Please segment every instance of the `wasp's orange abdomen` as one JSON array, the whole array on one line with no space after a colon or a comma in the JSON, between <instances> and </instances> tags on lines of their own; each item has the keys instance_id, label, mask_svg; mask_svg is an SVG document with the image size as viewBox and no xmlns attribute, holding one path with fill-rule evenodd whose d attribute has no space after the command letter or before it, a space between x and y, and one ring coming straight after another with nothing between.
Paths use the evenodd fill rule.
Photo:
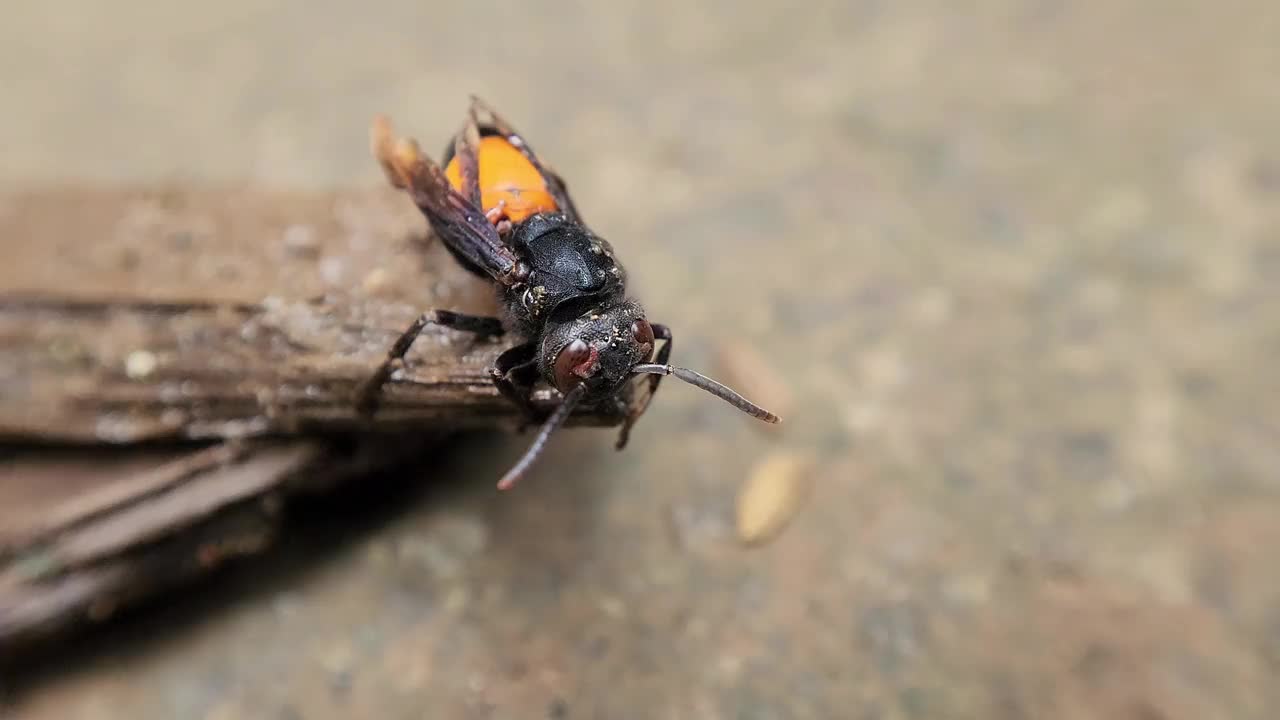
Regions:
<instances>
[{"instance_id":1,"label":"wasp's orange abdomen","mask_svg":"<svg viewBox=\"0 0 1280 720\"><path fill-rule=\"evenodd\" d=\"M487 213L505 202L505 206L501 215L490 217L496 223L504 216L513 223L518 223L538 213L557 211L558 207L541 173L521 152L501 136L486 136L481 138L478 150L478 170L482 209ZM447 178L454 188L461 191L460 169L456 157L450 160L445 170Z\"/></svg>"}]
</instances>

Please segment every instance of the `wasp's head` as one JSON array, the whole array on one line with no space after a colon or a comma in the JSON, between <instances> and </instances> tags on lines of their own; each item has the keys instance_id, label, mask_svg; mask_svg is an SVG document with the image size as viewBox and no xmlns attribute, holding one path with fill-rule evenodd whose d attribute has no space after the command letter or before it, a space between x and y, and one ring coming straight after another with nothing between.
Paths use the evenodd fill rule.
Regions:
<instances>
[{"instance_id":1,"label":"wasp's head","mask_svg":"<svg viewBox=\"0 0 1280 720\"><path fill-rule=\"evenodd\" d=\"M777 423L779 418L723 385L692 370L665 364L666 345L659 364L652 363L656 341L654 329L646 320L642 309L633 302L625 301L596 307L568 320L550 323L539 350L538 363L542 376L564 395L562 402L545 422L537 437L521 459L498 483L500 489L510 488L536 459L552 433L565 422L571 412L583 400L608 397L637 375L673 375L726 401L743 411L766 422ZM670 343L670 334L664 333L665 342Z\"/></svg>"},{"instance_id":2,"label":"wasp's head","mask_svg":"<svg viewBox=\"0 0 1280 720\"><path fill-rule=\"evenodd\" d=\"M586 386L581 393L584 398L602 397L613 393L634 376L634 368L652 359L655 346L654 332L639 305L629 300L620 303L594 308L567 322L553 323L544 337L539 353L539 368L544 378L561 392L567 394L580 385Z\"/></svg>"}]
</instances>

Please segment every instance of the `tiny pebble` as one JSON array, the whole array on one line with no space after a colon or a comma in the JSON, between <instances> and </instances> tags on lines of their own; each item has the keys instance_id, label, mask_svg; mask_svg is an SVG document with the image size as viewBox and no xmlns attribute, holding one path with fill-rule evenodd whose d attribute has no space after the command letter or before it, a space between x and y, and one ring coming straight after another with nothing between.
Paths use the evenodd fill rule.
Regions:
<instances>
[{"instance_id":1,"label":"tiny pebble","mask_svg":"<svg viewBox=\"0 0 1280 720\"><path fill-rule=\"evenodd\" d=\"M128 377L135 380L139 380L147 377L156 369L158 362L156 356L151 352L144 350L138 350L130 353L127 357L125 363L125 372Z\"/></svg>"},{"instance_id":2,"label":"tiny pebble","mask_svg":"<svg viewBox=\"0 0 1280 720\"><path fill-rule=\"evenodd\" d=\"M385 269L381 268L376 268L366 274L363 280L363 284L365 291L371 295L377 295L386 290L389 285L389 275Z\"/></svg>"},{"instance_id":3,"label":"tiny pebble","mask_svg":"<svg viewBox=\"0 0 1280 720\"><path fill-rule=\"evenodd\" d=\"M790 452L778 451L767 456L758 463L738 494L736 506L736 522L739 539L746 545L762 544L775 538L787 525L799 510L808 493L812 461L806 455Z\"/></svg>"}]
</instances>

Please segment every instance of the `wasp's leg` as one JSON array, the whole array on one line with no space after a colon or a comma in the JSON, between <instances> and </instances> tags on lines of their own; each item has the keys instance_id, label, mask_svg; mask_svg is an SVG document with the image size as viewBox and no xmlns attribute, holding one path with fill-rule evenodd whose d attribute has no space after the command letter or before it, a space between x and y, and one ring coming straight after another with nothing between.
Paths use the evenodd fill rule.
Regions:
<instances>
[{"instance_id":1,"label":"wasp's leg","mask_svg":"<svg viewBox=\"0 0 1280 720\"><path fill-rule=\"evenodd\" d=\"M496 206L485 211L486 219L496 226L506 218L506 199L500 199Z\"/></svg>"},{"instance_id":2,"label":"wasp's leg","mask_svg":"<svg viewBox=\"0 0 1280 720\"><path fill-rule=\"evenodd\" d=\"M486 219L493 224L500 237L506 239L514 229L511 221L506 214L506 200L499 200L496 206L486 211L485 212Z\"/></svg>"},{"instance_id":3,"label":"wasp's leg","mask_svg":"<svg viewBox=\"0 0 1280 720\"><path fill-rule=\"evenodd\" d=\"M459 160L469 197L453 187L439 165L423 155L413 140L397 140L387 118L380 116L375 119L371 132L373 151L393 185L406 191L426 218L439 238L464 265L481 269L499 284L509 287L527 278L528 268L503 240L478 205L478 177L474 170L475 160L474 143L471 152L461 152L471 161ZM474 129L469 122L458 135L463 144L471 142Z\"/></svg>"},{"instance_id":4,"label":"wasp's leg","mask_svg":"<svg viewBox=\"0 0 1280 720\"><path fill-rule=\"evenodd\" d=\"M622 450L627 445L632 427L646 410L658 388L663 376L654 374L646 378L649 383L649 395L642 406L632 409L628 414L623 423L615 446L617 450ZM655 323L651 325L656 340L663 340L664 344L658 351L654 362L663 365L668 363L673 345L673 337L669 328L664 325Z\"/></svg>"},{"instance_id":5,"label":"wasp's leg","mask_svg":"<svg viewBox=\"0 0 1280 720\"><path fill-rule=\"evenodd\" d=\"M477 96L471 96L472 104L468 114L474 123L480 124L479 113L483 112L488 118L488 124L523 154L547 181L548 189L560 208L574 220L581 223L582 219L568 191L566 183L556 172L542 162L517 130L491 107Z\"/></svg>"},{"instance_id":6,"label":"wasp's leg","mask_svg":"<svg viewBox=\"0 0 1280 720\"><path fill-rule=\"evenodd\" d=\"M530 342L510 348L499 355L490 371L491 378L501 394L520 408L525 420L521 427L522 432L529 424L538 424L541 420L537 408L532 404L531 397L533 387L538 377L536 360L537 344Z\"/></svg>"},{"instance_id":7,"label":"wasp's leg","mask_svg":"<svg viewBox=\"0 0 1280 720\"><path fill-rule=\"evenodd\" d=\"M363 415L371 415L376 409L382 388L395 368L403 363L403 359L413 343L427 325L433 324L473 333L479 337L497 337L505 332L500 318L470 315L442 310L434 310L423 313L404 331L389 350L386 357L375 372L357 388L355 399L356 408Z\"/></svg>"}]
</instances>

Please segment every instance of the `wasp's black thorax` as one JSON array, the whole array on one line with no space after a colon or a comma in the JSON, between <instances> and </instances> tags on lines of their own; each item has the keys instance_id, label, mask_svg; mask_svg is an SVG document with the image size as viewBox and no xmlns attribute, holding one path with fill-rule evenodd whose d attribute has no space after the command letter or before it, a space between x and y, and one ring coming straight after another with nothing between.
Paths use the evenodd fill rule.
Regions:
<instances>
[{"instance_id":1,"label":"wasp's black thorax","mask_svg":"<svg viewBox=\"0 0 1280 720\"><path fill-rule=\"evenodd\" d=\"M559 212L533 216L514 228L511 239L512 246L530 268L528 280L507 291L507 302L527 333L534 335L552 318L572 318L593 307L620 300L625 290L625 272L616 260L609 243Z\"/></svg>"}]
</instances>

